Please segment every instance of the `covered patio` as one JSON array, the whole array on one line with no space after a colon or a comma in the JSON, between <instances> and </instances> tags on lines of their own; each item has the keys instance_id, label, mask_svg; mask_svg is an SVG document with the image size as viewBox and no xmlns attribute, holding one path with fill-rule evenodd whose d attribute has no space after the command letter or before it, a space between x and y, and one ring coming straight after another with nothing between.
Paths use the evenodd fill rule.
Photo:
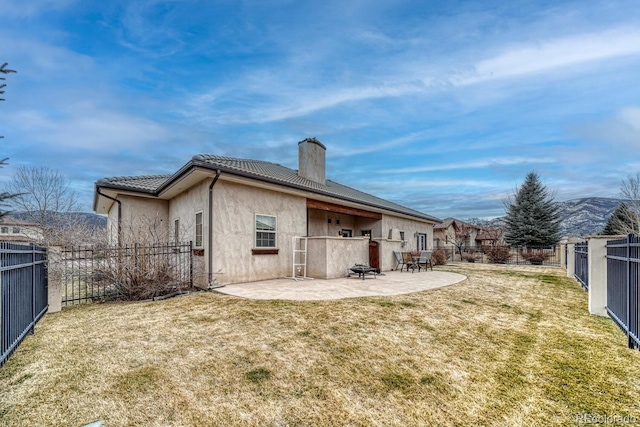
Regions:
<instances>
[{"instance_id":1,"label":"covered patio","mask_svg":"<svg viewBox=\"0 0 640 427\"><path fill-rule=\"evenodd\" d=\"M269 300L273 299L286 300L331 300L347 298L374 296L388 296L413 293L442 287L458 283L466 279L466 276L456 273L434 270L436 271L417 272L413 273L396 271L387 271L377 277L367 276L366 280L362 280L357 277L329 279L295 280L288 278L227 285L214 290L224 294L250 299Z\"/></svg>"}]
</instances>

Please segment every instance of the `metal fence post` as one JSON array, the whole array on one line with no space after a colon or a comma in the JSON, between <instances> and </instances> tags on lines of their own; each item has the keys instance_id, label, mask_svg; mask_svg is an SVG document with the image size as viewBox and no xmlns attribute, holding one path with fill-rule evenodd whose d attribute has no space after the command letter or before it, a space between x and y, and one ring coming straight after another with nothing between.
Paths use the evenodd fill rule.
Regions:
<instances>
[{"instance_id":1,"label":"metal fence post","mask_svg":"<svg viewBox=\"0 0 640 427\"><path fill-rule=\"evenodd\" d=\"M36 270L35 261L36 263L35 254L35 245L31 242L31 269L32 299L31 324L32 325L30 329L30 334L34 334L35 329L36 307Z\"/></svg>"},{"instance_id":2,"label":"metal fence post","mask_svg":"<svg viewBox=\"0 0 640 427\"><path fill-rule=\"evenodd\" d=\"M189 241L189 266L190 270L189 275L190 279L189 284L190 282L190 287L193 287L193 271L194 267L193 262L193 241Z\"/></svg>"},{"instance_id":3,"label":"metal fence post","mask_svg":"<svg viewBox=\"0 0 640 427\"><path fill-rule=\"evenodd\" d=\"M631 291L632 284L631 257L631 243L634 236L633 234L628 234L626 242L626 260L627 282L626 284L627 288L627 300L626 325L626 329L628 344L628 348L633 348L633 341L631 337L631 327L630 323L631 315L632 304L631 299L632 294Z\"/></svg>"}]
</instances>

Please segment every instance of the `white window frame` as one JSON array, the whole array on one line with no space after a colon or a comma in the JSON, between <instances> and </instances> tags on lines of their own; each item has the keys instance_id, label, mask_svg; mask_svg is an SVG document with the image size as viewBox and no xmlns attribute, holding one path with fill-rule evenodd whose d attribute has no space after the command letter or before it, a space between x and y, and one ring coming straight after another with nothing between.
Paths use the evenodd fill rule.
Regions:
<instances>
[{"instance_id":1,"label":"white window frame","mask_svg":"<svg viewBox=\"0 0 640 427\"><path fill-rule=\"evenodd\" d=\"M194 242L194 248L203 248L204 242L204 216L203 211L195 211L194 234L195 239ZM198 218L199 214L201 219L200 226L200 234L198 234ZM200 237L200 242L198 242L198 237Z\"/></svg>"},{"instance_id":2,"label":"white window frame","mask_svg":"<svg viewBox=\"0 0 640 427\"><path fill-rule=\"evenodd\" d=\"M254 216L254 244L255 248L260 249L273 249L278 247L277 234L277 216L275 215L262 214L256 213ZM258 217L268 217L274 219L274 231L269 230L259 229L258 226ZM258 233L264 233L273 234L273 238L274 244L273 246L258 246Z\"/></svg>"}]
</instances>

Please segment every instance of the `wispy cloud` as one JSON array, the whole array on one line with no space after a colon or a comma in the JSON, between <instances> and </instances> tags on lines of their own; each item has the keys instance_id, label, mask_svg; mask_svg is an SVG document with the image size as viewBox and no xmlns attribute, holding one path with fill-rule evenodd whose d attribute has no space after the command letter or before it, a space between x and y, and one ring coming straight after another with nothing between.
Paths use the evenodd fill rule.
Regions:
<instances>
[{"instance_id":1,"label":"wispy cloud","mask_svg":"<svg viewBox=\"0 0 640 427\"><path fill-rule=\"evenodd\" d=\"M581 124L576 131L582 137L594 143L604 144L604 150L596 150L607 152L617 160L625 160L621 157L621 153L638 150L640 139L640 106L630 106L619 109L612 117L603 120ZM594 148L598 149L598 144Z\"/></svg>"},{"instance_id":2,"label":"wispy cloud","mask_svg":"<svg viewBox=\"0 0 640 427\"><path fill-rule=\"evenodd\" d=\"M22 1L2 0L0 3L0 9L4 18L10 18L14 17L21 18L26 18L45 13L54 10L61 10L66 8L77 2L77 0L38 0Z\"/></svg>"},{"instance_id":3,"label":"wispy cloud","mask_svg":"<svg viewBox=\"0 0 640 427\"><path fill-rule=\"evenodd\" d=\"M422 166L381 170L380 173L393 174L400 174L422 172L429 172L455 170L464 170L485 168L489 168L499 166L517 165L549 163L556 163L558 160L550 157L542 158L526 158L516 157L514 158L504 157L502 158L497 158L477 160L457 163L439 164L431 164Z\"/></svg>"},{"instance_id":4,"label":"wispy cloud","mask_svg":"<svg viewBox=\"0 0 640 427\"><path fill-rule=\"evenodd\" d=\"M474 73L469 76L452 82L457 85L477 84L485 81L498 79L522 77L536 73L543 73L596 61L602 61L623 56L640 54L640 31L636 28L625 28L595 33L588 33L552 40L535 41L527 45L512 47L497 56L477 62L474 66Z\"/></svg>"}]
</instances>

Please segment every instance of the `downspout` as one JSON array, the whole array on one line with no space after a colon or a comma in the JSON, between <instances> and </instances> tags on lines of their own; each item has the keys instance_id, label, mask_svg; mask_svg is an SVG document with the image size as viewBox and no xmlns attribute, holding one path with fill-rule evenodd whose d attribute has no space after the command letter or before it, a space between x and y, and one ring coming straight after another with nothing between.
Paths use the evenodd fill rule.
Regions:
<instances>
[{"instance_id":1,"label":"downspout","mask_svg":"<svg viewBox=\"0 0 640 427\"><path fill-rule=\"evenodd\" d=\"M213 206L213 188L219 178L221 174L221 170L217 169L216 174L214 178L209 187L208 200L209 209L208 220L208 249L209 263L208 284L208 288L211 289L222 287L224 286L217 283L217 280L213 276Z\"/></svg>"},{"instance_id":2,"label":"downspout","mask_svg":"<svg viewBox=\"0 0 640 427\"><path fill-rule=\"evenodd\" d=\"M117 242L119 248L122 244L121 240L122 220L121 221L122 215L122 208L121 201L105 194L100 191L100 186L99 188L98 186L96 191L99 195L115 202L118 204L118 211L117 234Z\"/></svg>"}]
</instances>

